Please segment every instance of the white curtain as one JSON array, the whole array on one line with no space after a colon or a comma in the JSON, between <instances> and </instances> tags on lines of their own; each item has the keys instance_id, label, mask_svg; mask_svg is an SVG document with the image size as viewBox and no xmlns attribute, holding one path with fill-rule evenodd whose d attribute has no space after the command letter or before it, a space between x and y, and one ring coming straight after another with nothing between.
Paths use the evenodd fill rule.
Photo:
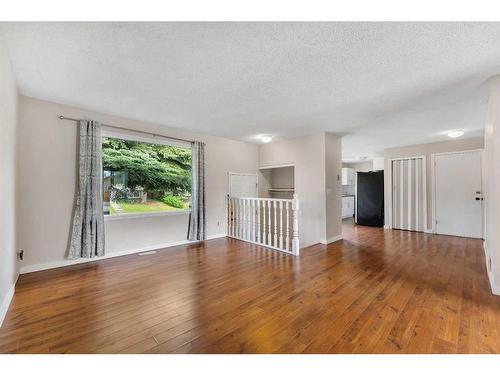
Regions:
<instances>
[{"instance_id":1,"label":"white curtain","mask_svg":"<svg viewBox=\"0 0 500 375\"><path fill-rule=\"evenodd\" d=\"M426 203L424 199L425 191L424 167L422 158L409 158L411 159L395 160L392 161L392 227L396 229L400 229L416 231L424 231L424 215L425 211L424 206Z\"/></svg>"},{"instance_id":2,"label":"white curtain","mask_svg":"<svg viewBox=\"0 0 500 375\"><path fill-rule=\"evenodd\" d=\"M206 240L206 218L205 195L205 144L201 142L192 142L192 186L191 209L188 232L188 240L193 241Z\"/></svg>"},{"instance_id":3,"label":"white curtain","mask_svg":"<svg viewBox=\"0 0 500 375\"><path fill-rule=\"evenodd\" d=\"M102 171L101 148L101 125L94 121L82 120L79 123L79 175L71 238L68 257L72 259L77 258L90 258L104 255L104 224L101 183Z\"/></svg>"}]
</instances>

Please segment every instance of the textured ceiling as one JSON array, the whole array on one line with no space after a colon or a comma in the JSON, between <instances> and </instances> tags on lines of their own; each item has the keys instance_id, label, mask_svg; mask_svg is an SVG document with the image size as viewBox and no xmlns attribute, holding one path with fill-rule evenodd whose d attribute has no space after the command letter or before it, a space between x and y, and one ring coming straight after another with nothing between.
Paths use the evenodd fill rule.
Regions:
<instances>
[{"instance_id":1,"label":"textured ceiling","mask_svg":"<svg viewBox=\"0 0 500 375\"><path fill-rule=\"evenodd\" d=\"M325 131L343 134L343 156L346 160L379 155L385 147L445 140L448 129L463 128L468 136L482 135L487 101L485 80L500 72L500 23L2 23L0 28L11 57L20 92L25 95L103 112L236 139L254 141L257 134L272 134L277 139L290 138Z\"/></svg>"}]
</instances>

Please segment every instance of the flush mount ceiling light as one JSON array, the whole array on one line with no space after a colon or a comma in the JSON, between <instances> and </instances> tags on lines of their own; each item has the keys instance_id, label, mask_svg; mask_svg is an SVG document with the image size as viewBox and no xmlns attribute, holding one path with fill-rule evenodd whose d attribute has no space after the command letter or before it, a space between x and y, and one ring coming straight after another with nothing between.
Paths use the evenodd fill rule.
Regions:
<instances>
[{"instance_id":1,"label":"flush mount ceiling light","mask_svg":"<svg viewBox=\"0 0 500 375\"><path fill-rule=\"evenodd\" d=\"M461 136L465 133L464 132L463 130L456 130L452 131L448 133L448 137L452 138L456 138Z\"/></svg>"},{"instance_id":2,"label":"flush mount ceiling light","mask_svg":"<svg viewBox=\"0 0 500 375\"><path fill-rule=\"evenodd\" d=\"M267 143L271 142L272 140L272 136L261 136L261 138L262 142Z\"/></svg>"},{"instance_id":3,"label":"flush mount ceiling light","mask_svg":"<svg viewBox=\"0 0 500 375\"><path fill-rule=\"evenodd\" d=\"M359 159L364 161L365 160L369 157L366 156L360 156L360 158Z\"/></svg>"}]
</instances>

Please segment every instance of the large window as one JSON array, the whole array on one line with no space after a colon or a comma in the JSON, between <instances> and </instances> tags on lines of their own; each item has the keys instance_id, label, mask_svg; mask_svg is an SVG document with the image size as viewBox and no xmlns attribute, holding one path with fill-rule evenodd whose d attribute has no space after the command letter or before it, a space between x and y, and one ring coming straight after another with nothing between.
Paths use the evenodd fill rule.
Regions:
<instances>
[{"instance_id":1,"label":"large window","mask_svg":"<svg viewBox=\"0 0 500 375\"><path fill-rule=\"evenodd\" d=\"M110 137L103 137L102 144L104 215L136 214L188 210L191 197L191 148L178 146Z\"/></svg>"}]
</instances>

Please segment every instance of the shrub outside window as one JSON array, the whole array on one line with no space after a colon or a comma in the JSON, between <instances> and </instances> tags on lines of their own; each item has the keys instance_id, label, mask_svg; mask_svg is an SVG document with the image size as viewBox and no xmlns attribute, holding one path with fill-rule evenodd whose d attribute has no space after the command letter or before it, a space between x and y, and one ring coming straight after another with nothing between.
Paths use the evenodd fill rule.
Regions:
<instances>
[{"instance_id":1,"label":"shrub outside window","mask_svg":"<svg viewBox=\"0 0 500 375\"><path fill-rule=\"evenodd\" d=\"M140 214L189 210L191 197L191 148L173 145L131 140L105 136L102 140L103 188L103 209L105 215Z\"/></svg>"}]
</instances>

